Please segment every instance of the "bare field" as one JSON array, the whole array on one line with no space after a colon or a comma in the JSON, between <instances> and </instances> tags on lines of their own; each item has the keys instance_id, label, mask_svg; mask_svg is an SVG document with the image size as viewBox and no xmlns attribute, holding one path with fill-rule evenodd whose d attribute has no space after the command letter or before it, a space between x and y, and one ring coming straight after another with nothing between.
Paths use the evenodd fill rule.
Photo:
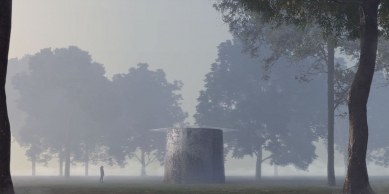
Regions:
<instances>
[{"instance_id":1,"label":"bare field","mask_svg":"<svg viewBox=\"0 0 389 194\"><path fill-rule=\"evenodd\" d=\"M62 177L38 176L39 177L17 176L13 178L15 190L17 194L99 194L107 193L112 194L127 194L131 193L138 194L176 194L180 193L191 194L205 193L214 194L230 194L234 193L245 194L285 194L289 193L296 194L303 194L307 193L318 194L335 194L340 193L343 183L344 177L337 177L337 182L338 186L334 187L330 187L326 186L326 177L264 177L260 184L253 181L254 177L226 177L226 184L198 185L170 185L162 183L162 177L146 177L146 178L119 176L111 177L106 175L104 183L98 183L99 177L95 176L85 177L72 177L68 180ZM379 194L389 193L389 177L371 177L371 183L375 191Z\"/></svg>"}]
</instances>

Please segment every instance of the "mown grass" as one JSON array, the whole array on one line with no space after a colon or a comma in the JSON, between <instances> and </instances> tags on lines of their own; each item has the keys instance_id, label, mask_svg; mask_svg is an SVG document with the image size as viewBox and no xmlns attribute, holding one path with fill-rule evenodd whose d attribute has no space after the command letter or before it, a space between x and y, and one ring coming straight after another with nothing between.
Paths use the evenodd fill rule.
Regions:
<instances>
[{"instance_id":1,"label":"mown grass","mask_svg":"<svg viewBox=\"0 0 389 194\"><path fill-rule=\"evenodd\" d=\"M105 193L114 194L127 194L131 193L138 194L197 194L201 193L212 194L286 194L336 194L341 193L341 188L342 182L338 181L339 186L333 187L326 186L326 181L325 177L279 177L275 178L269 177L265 177L261 183L256 183L252 181L252 177L227 177L226 184L194 185L176 185L162 184L162 177L150 177L141 179L136 177L105 177L105 183L99 184L98 181L99 177L73 177L67 181L61 177L13 177L16 194L101 194ZM379 194L389 193L389 182L387 178L380 178L371 181L374 190Z\"/></svg>"}]
</instances>

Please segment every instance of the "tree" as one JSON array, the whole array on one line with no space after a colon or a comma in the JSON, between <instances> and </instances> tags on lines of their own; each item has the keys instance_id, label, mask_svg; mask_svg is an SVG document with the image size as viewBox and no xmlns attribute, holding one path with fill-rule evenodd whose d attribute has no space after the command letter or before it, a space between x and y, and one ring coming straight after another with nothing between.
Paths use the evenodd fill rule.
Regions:
<instances>
[{"instance_id":1,"label":"tree","mask_svg":"<svg viewBox=\"0 0 389 194\"><path fill-rule=\"evenodd\" d=\"M389 21L387 17L388 7L388 1L372 0L348 1L335 0L331 1L324 0L316 1L276 1L264 0L260 1L248 0L234 1L226 0L225 4L235 4L240 2L244 4L244 11L254 12L261 15L262 22L274 24L276 26L283 24L294 24L302 29L313 24L318 25L325 37L332 36L335 40L339 37L343 36L352 39L360 38L361 47L359 65L357 72L350 90L348 101L350 128L349 161L348 170L344 186L343 193L374 193L369 184L365 159L367 146L368 134L366 107L375 66L377 47L377 42L379 34L387 36L388 34ZM378 30L378 22L382 29Z\"/></svg>"},{"instance_id":2,"label":"tree","mask_svg":"<svg viewBox=\"0 0 389 194\"><path fill-rule=\"evenodd\" d=\"M148 130L152 129L170 127L183 123L188 114L180 108L181 95L177 93L181 90L182 84L179 80L169 83L163 70L159 69L155 71L149 70L147 64L141 63L135 68L130 68L128 74L118 74L114 75L113 80L116 90L119 94L119 101L122 108L119 116L111 127L111 131L107 136L110 155L114 156L119 165L124 166L126 157L138 159L142 166L141 171L141 176L146 176L146 166L155 161L163 162L165 147L165 141L166 137L161 133L151 132Z\"/></svg>"},{"instance_id":3,"label":"tree","mask_svg":"<svg viewBox=\"0 0 389 194\"><path fill-rule=\"evenodd\" d=\"M45 152L49 149L43 144L42 138L41 138L36 134L32 135L24 132L29 130L22 129L26 127L37 126L31 118L27 120L25 112L18 109L17 106L17 101L20 97L19 91L14 88L12 84L7 84L6 89L7 95L9 98L7 101L9 119L13 126L11 130L13 138L18 142L20 146L27 149L26 154L27 158L31 161L32 165L32 176L35 176L35 169L36 163L43 163L45 166L50 159L51 161L51 155ZM24 57L20 58L13 58L8 60L7 79L7 83L12 83L12 78L16 75L28 71L28 67L29 55L25 55ZM24 125L24 121L25 122L30 123Z\"/></svg>"},{"instance_id":4,"label":"tree","mask_svg":"<svg viewBox=\"0 0 389 194\"><path fill-rule=\"evenodd\" d=\"M46 167L48 163L52 158L51 154L47 152L49 152L49 148L48 144L44 140L40 134L34 134L34 132L30 132L35 128L41 127L37 121L37 119L33 117L28 117L25 121L25 123L19 131L17 131L17 136L19 136L18 141L21 146L22 147L27 149L25 154L27 157L29 161L30 159L32 166L32 176L36 176L36 172L35 168L37 163L43 163ZM31 128L29 129L24 129L26 128Z\"/></svg>"},{"instance_id":5,"label":"tree","mask_svg":"<svg viewBox=\"0 0 389 194\"><path fill-rule=\"evenodd\" d=\"M297 33L295 27L291 25L282 25L275 29L270 25L262 22L261 15L253 14L244 14L243 16L237 17L232 13L239 12L236 10L243 9L243 4L236 1L228 5L228 1L223 1L219 4L215 4L215 7L223 13L228 12L223 16L224 21L228 23L230 27L230 31L244 42L244 52L248 52L254 57L258 57L259 47L266 43L273 52L270 56L264 59L264 68L270 72L276 61L282 56L286 57L292 64L299 66L300 72L299 79L302 81L311 81L312 77L319 73L327 73L327 105L327 109L328 119L327 123L328 135L327 133L328 163L327 169L328 175L328 185L335 186L334 157L334 113L339 105L345 104L343 100L333 98L336 96L334 88L335 86L335 72L340 70L335 68L335 50L336 46L332 39L323 39L321 31L318 27L314 27L306 29L302 32ZM313 63L305 64L301 64L301 61L309 58L314 58ZM341 96L345 96L346 88ZM234 10L229 12L225 10Z\"/></svg>"},{"instance_id":6,"label":"tree","mask_svg":"<svg viewBox=\"0 0 389 194\"><path fill-rule=\"evenodd\" d=\"M235 38L233 41L227 41L220 44L218 58L211 68L211 72L206 75L205 84L205 90L200 92L199 103L196 107L197 112L194 116L197 124L239 129L242 131L226 134L227 150L232 150L233 157L238 158L255 155L257 159L256 168L256 181L261 180L261 164L270 158L272 164L284 166L292 164L297 168L306 170L309 164L317 157L314 152L315 148L312 143L322 134L321 127L325 118L321 110L324 102L320 103L324 82L316 81L298 88L298 82L288 73L294 69L276 69L268 81L263 80L260 74L263 70L261 66L257 65L262 60L252 60L249 55L241 55L242 44ZM263 149L272 153L269 157L263 158ZM263 48L261 54L271 52Z\"/></svg>"},{"instance_id":7,"label":"tree","mask_svg":"<svg viewBox=\"0 0 389 194\"><path fill-rule=\"evenodd\" d=\"M67 48L63 48L51 50L50 48L44 49L29 58L29 72L16 75L13 80L13 84L20 93L20 98L18 102L18 107L27 113L30 120L36 123L30 127L25 127L24 130L29 130L20 133L39 135L49 147L50 153L57 154L60 160L60 175L62 171L62 162L65 161L65 177L69 177L70 173L71 155L76 162L79 157L74 157L81 153L80 146L88 145L88 149L84 149L84 162L89 163L89 151L95 151L103 131L109 126L110 119L115 116L112 110L116 107L110 106L115 100L111 97L112 92L110 92L111 82L104 76L105 72L104 67L100 64L92 61L91 56L86 52L74 46Z\"/></svg>"},{"instance_id":8,"label":"tree","mask_svg":"<svg viewBox=\"0 0 389 194\"><path fill-rule=\"evenodd\" d=\"M300 73L299 79L303 81L311 81L313 75L320 73L326 73L327 75L327 129L327 151L328 156L327 169L328 186L336 186L334 163L334 126L335 112L341 105L345 105L346 96L352 81L339 83L340 80L344 80L345 76L350 74L350 69L340 67L335 60L335 48L340 45L336 45L330 40L323 40L320 30L316 28L312 28L304 30L303 33L296 33L295 29L291 26L282 26L277 29L278 33L274 33L274 30L268 30L265 36L267 42L269 42L274 53L265 60L265 68L269 69L272 64L281 56L285 56L293 63L300 62L305 59L314 58L315 60L312 64L308 63L308 64L299 65ZM289 44L283 44L286 39ZM254 47L252 45L248 47Z\"/></svg>"},{"instance_id":9,"label":"tree","mask_svg":"<svg viewBox=\"0 0 389 194\"><path fill-rule=\"evenodd\" d=\"M5 0L0 2L0 81L0 87L1 85L0 94L0 120L3 124L0 128L0 193L9 194L13 194L14 192L13 185L10 172L10 159L11 135L8 114L7 110L5 88L7 71L7 67L11 28L12 4L12 0Z\"/></svg>"}]
</instances>

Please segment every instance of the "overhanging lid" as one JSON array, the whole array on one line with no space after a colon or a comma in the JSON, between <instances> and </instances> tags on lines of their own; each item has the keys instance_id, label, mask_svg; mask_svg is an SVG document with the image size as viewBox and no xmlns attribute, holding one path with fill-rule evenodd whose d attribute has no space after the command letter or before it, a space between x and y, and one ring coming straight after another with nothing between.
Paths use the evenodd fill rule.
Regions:
<instances>
[{"instance_id":1,"label":"overhanging lid","mask_svg":"<svg viewBox=\"0 0 389 194\"><path fill-rule=\"evenodd\" d=\"M179 127L172 127L164 128L152 129L149 131L160 132L165 132L169 129L178 128L184 129L185 128L196 128L213 129L218 129L224 131L222 132L227 132L240 131L237 129L233 129L217 127L208 126L204 126L190 125L191 126Z\"/></svg>"}]
</instances>

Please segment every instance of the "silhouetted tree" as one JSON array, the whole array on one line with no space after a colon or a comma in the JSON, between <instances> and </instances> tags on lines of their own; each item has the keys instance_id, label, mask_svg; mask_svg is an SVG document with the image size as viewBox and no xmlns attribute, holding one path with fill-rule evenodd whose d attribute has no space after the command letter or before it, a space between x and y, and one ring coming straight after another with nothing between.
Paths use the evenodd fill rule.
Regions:
<instances>
[{"instance_id":1,"label":"silhouetted tree","mask_svg":"<svg viewBox=\"0 0 389 194\"><path fill-rule=\"evenodd\" d=\"M85 163L89 163L89 152L93 152L101 139L102 132L109 124L109 119L114 117L111 110L110 101L115 101L109 97L112 93L109 89L111 82L104 76L105 72L104 67L100 64L92 61L91 56L85 51L83 51L76 47L72 46L68 48L52 49L43 49L38 53L30 57L29 62L29 72L20 74L14 77L14 87L19 90L21 96L18 102L19 108L27 113L29 117L34 117L37 124L35 128L27 127L24 130L31 130L26 134L39 134L49 146L50 152L57 154L60 160L60 175L62 171L62 162L65 161L65 176L69 178L70 174L71 154L73 154L73 161L78 161L81 150L81 146L85 148L87 144L88 149L84 149L83 158Z\"/></svg>"},{"instance_id":2,"label":"silhouetted tree","mask_svg":"<svg viewBox=\"0 0 389 194\"><path fill-rule=\"evenodd\" d=\"M366 154L368 135L368 131L366 111L366 105L374 72L377 53L377 43L379 34L387 35L389 19L387 19L388 1L374 0L348 1L335 0L331 1L324 0L316 1L280 1L266 0L262 1L250 0L232 1L234 0L225 0L220 4L226 5L230 15L236 23L243 22L253 13L261 15L261 23L274 24L273 27L277 27L283 24L292 24L303 30L312 25L317 25L323 33L324 37L333 37L335 41L339 37L346 37L350 39L355 39L359 38L361 43L361 48L359 60L359 66L351 87L348 100L349 110L350 131L349 160L348 171L344 187L343 193L374 193L369 184L366 166ZM243 8L238 11L230 7L243 2ZM246 14L247 17L239 17L240 13ZM378 24L382 27L378 30Z\"/></svg>"},{"instance_id":3,"label":"silhouetted tree","mask_svg":"<svg viewBox=\"0 0 389 194\"><path fill-rule=\"evenodd\" d=\"M141 63L135 68L130 68L128 74L116 74L113 78L113 82L120 98L121 114L112 125L111 130L107 136L110 155L114 156L119 165L124 166L127 157L131 158L136 157L142 166L141 171L141 176L146 176L146 166L155 161L163 161L165 149L165 134L156 132L150 132L151 129L170 127L183 123L188 114L182 111L180 104L182 98L179 92L183 84L179 81L175 81L171 83L166 80L166 76L163 70L159 69L155 71L149 70L147 64Z\"/></svg>"},{"instance_id":4,"label":"silhouetted tree","mask_svg":"<svg viewBox=\"0 0 389 194\"><path fill-rule=\"evenodd\" d=\"M35 176L35 169L36 163L43 163L45 166L51 158L50 154L45 153L48 148L43 145L42 138L36 134L22 133L29 130L22 130L23 127L29 127L34 126L33 120L26 120L26 112L22 111L17 108L17 101L20 96L19 91L14 88L12 84L6 84L6 88L7 96L9 97L7 101L8 110L10 122L13 126L11 131L14 138L19 144L23 148L27 149L26 154L27 158L31 161L32 165L32 176ZM28 71L28 66L29 54L19 59L15 58L9 59L8 63L7 76L7 82L12 83L12 78L16 75ZM30 123L25 125L24 123Z\"/></svg>"},{"instance_id":5,"label":"silhouetted tree","mask_svg":"<svg viewBox=\"0 0 389 194\"><path fill-rule=\"evenodd\" d=\"M255 60L248 55L241 54L242 45L237 39L233 41L227 41L220 44L217 62L212 65L211 72L206 75L205 84L206 90L200 92L199 102L195 116L196 124L241 129L240 132L226 134L227 144L227 150L232 150L233 157L242 158L247 155L257 157L256 170L256 179L261 180L261 164L269 158L273 164L284 166L292 164L297 168L305 170L312 161L317 157L314 152L315 148L312 143L318 139L319 135L323 135L322 127L325 116L322 111L324 103L323 98L325 83L321 80L300 86L290 73L295 70L281 68L274 70L268 81L263 80L261 74L262 70L260 58ZM269 157L263 158L262 150L264 149L272 153ZM261 54L269 54L269 50L263 49ZM286 63L284 59L281 63Z\"/></svg>"},{"instance_id":6,"label":"silhouetted tree","mask_svg":"<svg viewBox=\"0 0 389 194\"><path fill-rule=\"evenodd\" d=\"M275 63L281 56L287 58L292 63L300 68L300 75L297 77L302 81L310 81L315 74L322 73L327 73L327 85L332 86L327 88L327 112L328 116L327 125L327 134L328 162L327 169L328 185L335 186L334 155L334 124L335 110L341 105L345 105L345 97L352 82L346 84L342 90L335 90L335 88L339 88L339 84L335 82L336 71L343 70L346 74L348 69L342 69L336 68L335 55L335 48L349 44L349 41L342 37L335 39L332 34L323 38L321 30L316 26L311 26L301 31L297 31L296 26L290 25L281 25L276 28L262 20L263 15L244 12L244 4L238 1L233 1L225 0L215 4L215 7L222 12L224 21L228 23L230 27L230 31L244 42L244 47L243 51L250 53L252 56L257 57L260 45L265 44L272 45L268 47L273 51L272 54L264 59L264 67L269 73ZM314 59L309 63L300 63L307 58Z\"/></svg>"},{"instance_id":7,"label":"silhouetted tree","mask_svg":"<svg viewBox=\"0 0 389 194\"><path fill-rule=\"evenodd\" d=\"M11 29L12 4L12 0L5 0L0 2L0 81L0 87L1 85L0 94L0 121L3 123L0 128L0 193L9 194L13 194L14 192L13 185L10 172L10 159L11 135L8 114L7 110L5 89L7 70L8 56L10 39Z\"/></svg>"}]
</instances>

